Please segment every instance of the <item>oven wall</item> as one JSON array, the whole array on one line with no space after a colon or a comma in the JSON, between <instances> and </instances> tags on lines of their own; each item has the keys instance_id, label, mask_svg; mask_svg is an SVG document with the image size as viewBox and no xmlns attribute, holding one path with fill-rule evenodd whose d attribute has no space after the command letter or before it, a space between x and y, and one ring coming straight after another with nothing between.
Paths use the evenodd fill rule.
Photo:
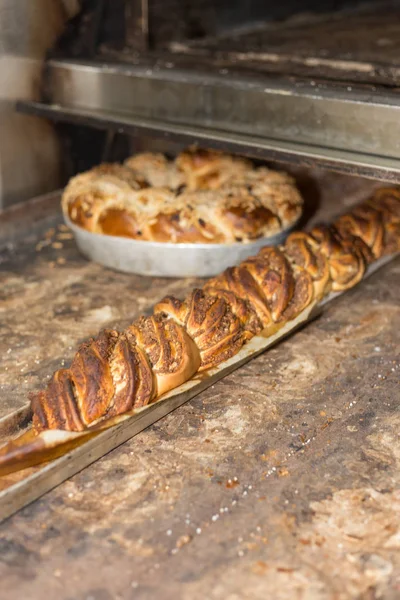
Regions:
<instances>
[{"instance_id":1,"label":"oven wall","mask_svg":"<svg viewBox=\"0 0 400 600\"><path fill-rule=\"evenodd\" d=\"M194 39L222 34L234 28L245 27L256 22L286 19L295 15L326 13L332 12L345 8L353 8L369 2L371 0L282 0L278 2L273 0L147 0L148 8L148 19L149 43L151 48L160 48L172 42ZM138 0L127 0L134 2Z\"/></svg>"},{"instance_id":2,"label":"oven wall","mask_svg":"<svg viewBox=\"0 0 400 600\"><path fill-rule=\"evenodd\" d=\"M17 114L14 107L16 99L35 99L40 97L40 83L44 57L48 48L52 46L62 30L66 18L77 9L78 5L74 0L63 2L59 0L0 0L0 199L0 210L39 194L55 189L59 184L60 156L58 139L51 124L44 120Z\"/></svg>"}]
</instances>

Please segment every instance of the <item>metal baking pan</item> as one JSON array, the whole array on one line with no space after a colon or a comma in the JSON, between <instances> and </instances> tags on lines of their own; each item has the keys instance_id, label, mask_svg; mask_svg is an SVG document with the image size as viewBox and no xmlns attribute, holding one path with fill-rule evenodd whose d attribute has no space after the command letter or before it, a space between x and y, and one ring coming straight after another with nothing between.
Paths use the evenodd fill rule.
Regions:
<instances>
[{"instance_id":1,"label":"metal baking pan","mask_svg":"<svg viewBox=\"0 0 400 600\"><path fill-rule=\"evenodd\" d=\"M0 522L21 508L67 479L124 442L154 423L227 375L301 327L319 314L325 305L346 292L329 293L319 304L315 301L292 320L287 322L275 333L266 337L261 334L255 336L227 361L201 374L197 373L193 378L167 393L152 404L121 416L119 422L111 427L103 430L93 437L83 434L63 432L66 444L70 443L72 438L81 438L82 443L72 447L68 446L59 454L40 455L40 448L36 446L36 454L27 469L15 470L15 457L10 460L0 453ZM29 404L0 419L0 446L28 431L31 423L31 412ZM383 257L368 267L364 279L392 260L396 255Z\"/></svg>"},{"instance_id":2,"label":"metal baking pan","mask_svg":"<svg viewBox=\"0 0 400 600\"><path fill-rule=\"evenodd\" d=\"M198 243L168 243L136 240L128 238L101 234L90 232L76 225L64 214L65 223L72 230L78 247L82 254L91 260L114 270L142 275L166 277L211 277L255 254L264 246L282 244L290 231L294 229L297 223L273 236L260 238L250 243L219 244L215 243L206 244Z\"/></svg>"}]
</instances>

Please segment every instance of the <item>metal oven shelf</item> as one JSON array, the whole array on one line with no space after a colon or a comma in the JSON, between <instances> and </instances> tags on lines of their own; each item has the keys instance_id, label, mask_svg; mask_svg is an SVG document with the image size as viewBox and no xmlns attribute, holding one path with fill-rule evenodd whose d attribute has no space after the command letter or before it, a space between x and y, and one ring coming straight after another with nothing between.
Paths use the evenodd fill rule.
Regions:
<instances>
[{"instance_id":1,"label":"metal oven shelf","mask_svg":"<svg viewBox=\"0 0 400 600\"><path fill-rule=\"evenodd\" d=\"M400 181L400 94L394 90L380 89L363 86L281 79L248 70L206 68L188 58L175 63L148 58L135 64L87 62L60 60L49 61L46 70L46 92L49 103L20 102L17 107L20 111L38 114L54 119L133 133L140 132L155 136L168 136L188 142L197 142L263 158L306 164L323 165L338 171L367 176L383 180Z\"/></svg>"}]
</instances>

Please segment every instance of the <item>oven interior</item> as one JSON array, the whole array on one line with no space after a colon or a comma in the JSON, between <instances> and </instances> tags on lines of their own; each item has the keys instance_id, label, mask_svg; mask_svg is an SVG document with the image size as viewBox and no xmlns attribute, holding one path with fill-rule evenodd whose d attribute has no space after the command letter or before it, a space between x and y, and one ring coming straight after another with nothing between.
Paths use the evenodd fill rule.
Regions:
<instances>
[{"instance_id":1,"label":"oven interior","mask_svg":"<svg viewBox=\"0 0 400 600\"><path fill-rule=\"evenodd\" d=\"M63 33L47 54L42 75L40 92L35 97L16 103L18 112L45 118L54 124L61 146L62 185L72 175L102 161L120 160L136 150L153 149L173 154L192 143L288 165L321 168L382 181L397 182L400 174L399 97L400 68L398 61L400 38L400 5L399 1L369 2L336 0L271 3L192 0L186 2L150 0L83 1L78 12L67 24Z\"/></svg>"},{"instance_id":2,"label":"oven interior","mask_svg":"<svg viewBox=\"0 0 400 600\"><path fill-rule=\"evenodd\" d=\"M134 315L149 314L154 303L167 293L182 296L201 280L172 280L123 275L84 260L62 222L59 191L73 175L103 161L121 161L134 152L148 150L163 152L172 156L191 144L242 154L292 173L305 199L307 224L328 221L362 199L383 182L400 182L399 87L400 2L288 1L278 3L177 0L83 0L44 59L38 85L29 97L18 100L16 108L21 119L39 119L52 126L60 149L57 186L50 174L51 166L42 160L40 166L48 181L32 199L31 186L21 187L17 197L2 198L0 220L0 266L5 276L0 295L6 304L0 347L6 369L2 382L1 419L15 413L29 420L28 394L39 387L53 371L72 359L77 342L96 334L100 327L126 327ZM393 270L380 273L382 294L395 294Z\"/></svg>"}]
</instances>

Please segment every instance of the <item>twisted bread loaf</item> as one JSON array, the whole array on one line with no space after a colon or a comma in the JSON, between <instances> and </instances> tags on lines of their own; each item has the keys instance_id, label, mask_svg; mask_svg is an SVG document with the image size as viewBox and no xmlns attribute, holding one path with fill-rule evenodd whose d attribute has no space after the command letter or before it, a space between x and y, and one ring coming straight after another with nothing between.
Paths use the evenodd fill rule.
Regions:
<instances>
[{"instance_id":1,"label":"twisted bread loaf","mask_svg":"<svg viewBox=\"0 0 400 600\"><path fill-rule=\"evenodd\" d=\"M102 420L145 405L189 379L197 372L219 364L236 354L245 342L263 330L263 335L271 334L299 314L313 301L318 300L331 291L347 290L361 280L368 264L384 255L400 251L400 189L380 189L369 199L329 227L317 227L308 232L293 232L282 247L264 247L257 256L248 259L207 282L202 289L195 289L183 301L168 296L155 306L153 316L139 318L125 332L105 331L80 347L69 368L56 371L46 389L32 396L33 422L35 430L53 428L80 431Z\"/></svg>"},{"instance_id":2,"label":"twisted bread loaf","mask_svg":"<svg viewBox=\"0 0 400 600\"><path fill-rule=\"evenodd\" d=\"M302 199L290 175L256 167L249 161L217 152L197 150L182 152L174 161L170 161L162 154L145 153L136 155L127 160L124 165L102 165L71 179L63 194L62 205L64 213L76 224L92 232L149 241L180 243L223 243L246 242L262 236L272 235L294 224L302 213Z\"/></svg>"}]
</instances>

